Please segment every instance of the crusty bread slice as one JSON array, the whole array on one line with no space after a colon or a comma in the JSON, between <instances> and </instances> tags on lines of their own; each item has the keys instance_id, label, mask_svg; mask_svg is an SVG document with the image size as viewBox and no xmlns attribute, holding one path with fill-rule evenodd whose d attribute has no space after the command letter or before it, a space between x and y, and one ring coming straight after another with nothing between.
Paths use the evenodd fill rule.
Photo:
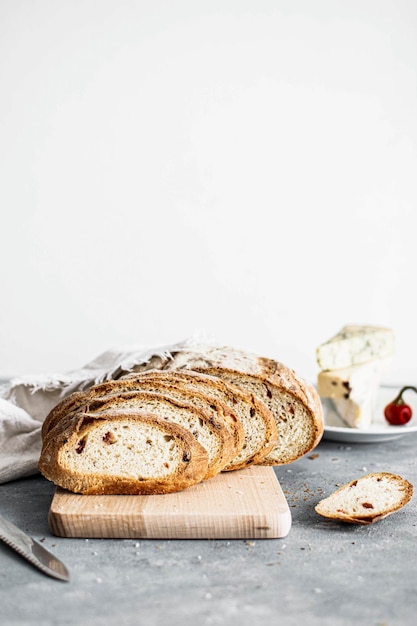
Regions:
<instances>
[{"instance_id":1,"label":"crusty bread slice","mask_svg":"<svg viewBox=\"0 0 417 626\"><path fill-rule=\"evenodd\" d=\"M175 423L141 412L133 412L128 415L118 412L108 412L94 416L78 413L58 433L56 428L45 437L39 462L39 469L46 478L65 489L81 494L163 494L179 491L200 482L207 473L208 456L206 451L187 430Z\"/></svg>"},{"instance_id":2,"label":"crusty bread slice","mask_svg":"<svg viewBox=\"0 0 417 626\"><path fill-rule=\"evenodd\" d=\"M185 385L174 385L175 381L168 372L153 372L156 376L148 377L138 380L138 376L126 377L122 379L100 383L90 388L87 393L75 393L57 405L46 418L43 427L44 436L57 422L61 417L76 408L84 405L86 401L123 392L146 391L156 392L173 397L183 402L190 403L213 415L214 420L223 422L233 438L235 443L235 455L242 449L244 442L244 430L241 423L230 406L220 399L206 393L207 388L195 389L191 393Z\"/></svg>"},{"instance_id":3,"label":"crusty bread slice","mask_svg":"<svg viewBox=\"0 0 417 626\"><path fill-rule=\"evenodd\" d=\"M229 347L221 348L203 345L186 351L177 352L160 363L160 367L165 370L174 370L189 369L219 377L253 393L266 403L275 418L277 430L277 445L259 464L264 465L274 465L287 464L294 461L315 448L321 439L324 431L322 405L319 397L313 386L297 376L295 372L286 366L274 360L261 357L251 353Z\"/></svg>"},{"instance_id":4,"label":"crusty bread slice","mask_svg":"<svg viewBox=\"0 0 417 626\"><path fill-rule=\"evenodd\" d=\"M141 391L132 391L94 398L88 398L82 408L83 412L90 415L97 415L110 410L121 412L128 415L130 411L144 411L160 418L175 422L191 432L198 441L207 451L209 460L207 473L205 479L211 478L217 474L230 462L234 455L234 441L224 424L218 420L214 416L187 402L177 400L161 393ZM55 429L50 431L51 435ZM59 427L59 423L55 428Z\"/></svg>"},{"instance_id":5,"label":"crusty bread slice","mask_svg":"<svg viewBox=\"0 0 417 626\"><path fill-rule=\"evenodd\" d=\"M215 421L223 423L232 437L234 442L234 458L241 450L244 443L244 431L241 423L228 405L214 397L208 395L201 390L195 389L191 392L185 386L175 385L175 380L161 379L157 376L156 378L145 375L141 375L134 379L119 381L125 383L125 392L143 391L155 393L161 393L177 400L191 404L196 407L201 409L212 416Z\"/></svg>"},{"instance_id":6,"label":"crusty bread slice","mask_svg":"<svg viewBox=\"0 0 417 626\"><path fill-rule=\"evenodd\" d=\"M232 430L236 446L234 456L230 463L225 466L222 470L234 470L260 463L273 449L277 441L277 431L274 417L264 402L252 393L217 377L188 370L171 371L152 370L141 373L132 374L121 379L109 381L95 385L86 392L75 392L55 406L49 414L43 424L43 437L67 414L82 407L87 401L124 392L130 392L152 388L157 391L180 397L181 393L186 393L188 402L202 407L203 399L202 394L210 398L210 403L215 404L217 414L216 421L224 419L226 427ZM242 448L242 434L244 439Z\"/></svg>"},{"instance_id":7,"label":"crusty bread slice","mask_svg":"<svg viewBox=\"0 0 417 626\"><path fill-rule=\"evenodd\" d=\"M119 383L126 383L133 389L154 387L156 389L169 385L170 392L175 395L184 391L191 400L198 399L201 393L210 398L210 403L229 406L233 412L239 424L244 439L241 446L230 463L222 471L228 471L240 469L254 464L258 464L269 454L276 444L277 438L276 427L274 417L266 405L253 394L217 377L189 370L151 370L129 376Z\"/></svg>"},{"instance_id":8,"label":"crusty bread slice","mask_svg":"<svg viewBox=\"0 0 417 626\"><path fill-rule=\"evenodd\" d=\"M399 476L391 473L382 472L368 474L341 487L316 505L315 510L318 514L331 519L357 524L367 524L379 521L403 507L411 500L413 493L413 487L411 483Z\"/></svg>"}]
</instances>

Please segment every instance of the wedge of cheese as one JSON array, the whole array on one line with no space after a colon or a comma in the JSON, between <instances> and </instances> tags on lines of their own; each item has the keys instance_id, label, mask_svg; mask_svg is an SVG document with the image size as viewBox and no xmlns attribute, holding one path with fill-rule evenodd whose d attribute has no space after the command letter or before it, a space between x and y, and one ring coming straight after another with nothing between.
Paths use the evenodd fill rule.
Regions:
<instances>
[{"instance_id":1,"label":"wedge of cheese","mask_svg":"<svg viewBox=\"0 0 417 626\"><path fill-rule=\"evenodd\" d=\"M367 395L362 398L351 399L337 398L332 399L332 402L337 413L346 425L348 427L358 429L367 429L372 424L377 398L377 388L374 388L367 393Z\"/></svg>"},{"instance_id":2,"label":"wedge of cheese","mask_svg":"<svg viewBox=\"0 0 417 626\"><path fill-rule=\"evenodd\" d=\"M388 357L383 359L376 359L364 364L342 369L322 371L318 373L317 382L317 387L320 397L351 399L353 397L362 397L372 386L380 384L382 376L388 371L393 359Z\"/></svg>"},{"instance_id":3,"label":"wedge of cheese","mask_svg":"<svg viewBox=\"0 0 417 626\"><path fill-rule=\"evenodd\" d=\"M395 339L394 332L388 328L365 325L349 325L344 327L333 337L319 346L316 352L317 362L323 371L347 368L393 355L395 351Z\"/></svg>"},{"instance_id":4,"label":"wedge of cheese","mask_svg":"<svg viewBox=\"0 0 417 626\"><path fill-rule=\"evenodd\" d=\"M347 426L354 428L367 428L371 424L376 407L378 391L382 377L391 365L391 358L376 359L376 360L349 368L320 372L317 379L318 392L321 397L331 398L337 412Z\"/></svg>"}]
</instances>

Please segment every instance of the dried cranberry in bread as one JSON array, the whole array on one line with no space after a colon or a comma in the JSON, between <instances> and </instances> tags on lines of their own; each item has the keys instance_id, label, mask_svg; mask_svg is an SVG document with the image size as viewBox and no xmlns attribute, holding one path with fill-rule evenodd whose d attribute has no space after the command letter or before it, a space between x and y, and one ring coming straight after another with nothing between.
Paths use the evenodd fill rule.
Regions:
<instances>
[{"instance_id":1,"label":"dried cranberry in bread","mask_svg":"<svg viewBox=\"0 0 417 626\"><path fill-rule=\"evenodd\" d=\"M344 485L316 505L315 509L318 514L331 519L357 524L369 524L380 520L395 512L404 506L411 500L413 493L413 485L398 475L383 472L369 474Z\"/></svg>"},{"instance_id":2,"label":"dried cranberry in bread","mask_svg":"<svg viewBox=\"0 0 417 626\"><path fill-rule=\"evenodd\" d=\"M127 414L107 412L94 416L78 413L70 420L64 420L45 437L39 462L39 469L46 478L65 489L81 494L163 494L179 491L200 482L207 473L208 461L207 452L188 431L177 424L140 412Z\"/></svg>"},{"instance_id":3,"label":"dried cranberry in bread","mask_svg":"<svg viewBox=\"0 0 417 626\"><path fill-rule=\"evenodd\" d=\"M314 387L302 379L291 369L277 361L229 347L222 348L202 345L190 350L176 352L169 358L159 360L160 369L173 370L189 369L219 377L253 393L266 403L274 417L277 429L277 443L273 450L258 464L265 465L273 465L286 464L296 460L316 447L323 434L323 415L321 401Z\"/></svg>"}]
</instances>

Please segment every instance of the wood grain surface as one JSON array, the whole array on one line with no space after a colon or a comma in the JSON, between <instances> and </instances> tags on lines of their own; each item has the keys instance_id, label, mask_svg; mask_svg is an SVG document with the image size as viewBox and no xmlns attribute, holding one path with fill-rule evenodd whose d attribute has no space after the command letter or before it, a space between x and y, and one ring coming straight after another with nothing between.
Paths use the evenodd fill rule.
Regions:
<instances>
[{"instance_id":1,"label":"wood grain surface","mask_svg":"<svg viewBox=\"0 0 417 626\"><path fill-rule=\"evenodd\" d=\"M237 538L252 539L285 537L291 529L291 513L284 495L272 467L253 466L239 471L225 472L186 490L174 494L145 496L94 495L90 496L79 495L58 488L51 503L49 515L49 524L53 533L61 537L120 538L162 538L169 539L192 538L206 539L223 538Z\"/></svg>"}]
</instances>

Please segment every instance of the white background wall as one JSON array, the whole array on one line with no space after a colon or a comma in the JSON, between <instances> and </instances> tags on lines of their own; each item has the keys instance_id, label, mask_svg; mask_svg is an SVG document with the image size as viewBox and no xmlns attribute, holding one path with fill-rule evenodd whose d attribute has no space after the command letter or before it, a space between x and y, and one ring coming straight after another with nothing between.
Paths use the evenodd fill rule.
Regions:
<instances>
[{"instance_id":1,"label":"white background wall","mask_svg":"<svg viewBox=\"0 0 417 626\"><path fill-rule=\"evenodd\" d=\"M393 377L416 384L416 311L417 265L415 217L417 204L417 2L407 0L0 0L0 182L1 238L0 375L64 372L79 367L108 348L176 342L199 330L219 341L278 358L308 377L316 374L315 347L349 322L389 325L396 331L399 352Z\"/></svg>"}]
</instances>

